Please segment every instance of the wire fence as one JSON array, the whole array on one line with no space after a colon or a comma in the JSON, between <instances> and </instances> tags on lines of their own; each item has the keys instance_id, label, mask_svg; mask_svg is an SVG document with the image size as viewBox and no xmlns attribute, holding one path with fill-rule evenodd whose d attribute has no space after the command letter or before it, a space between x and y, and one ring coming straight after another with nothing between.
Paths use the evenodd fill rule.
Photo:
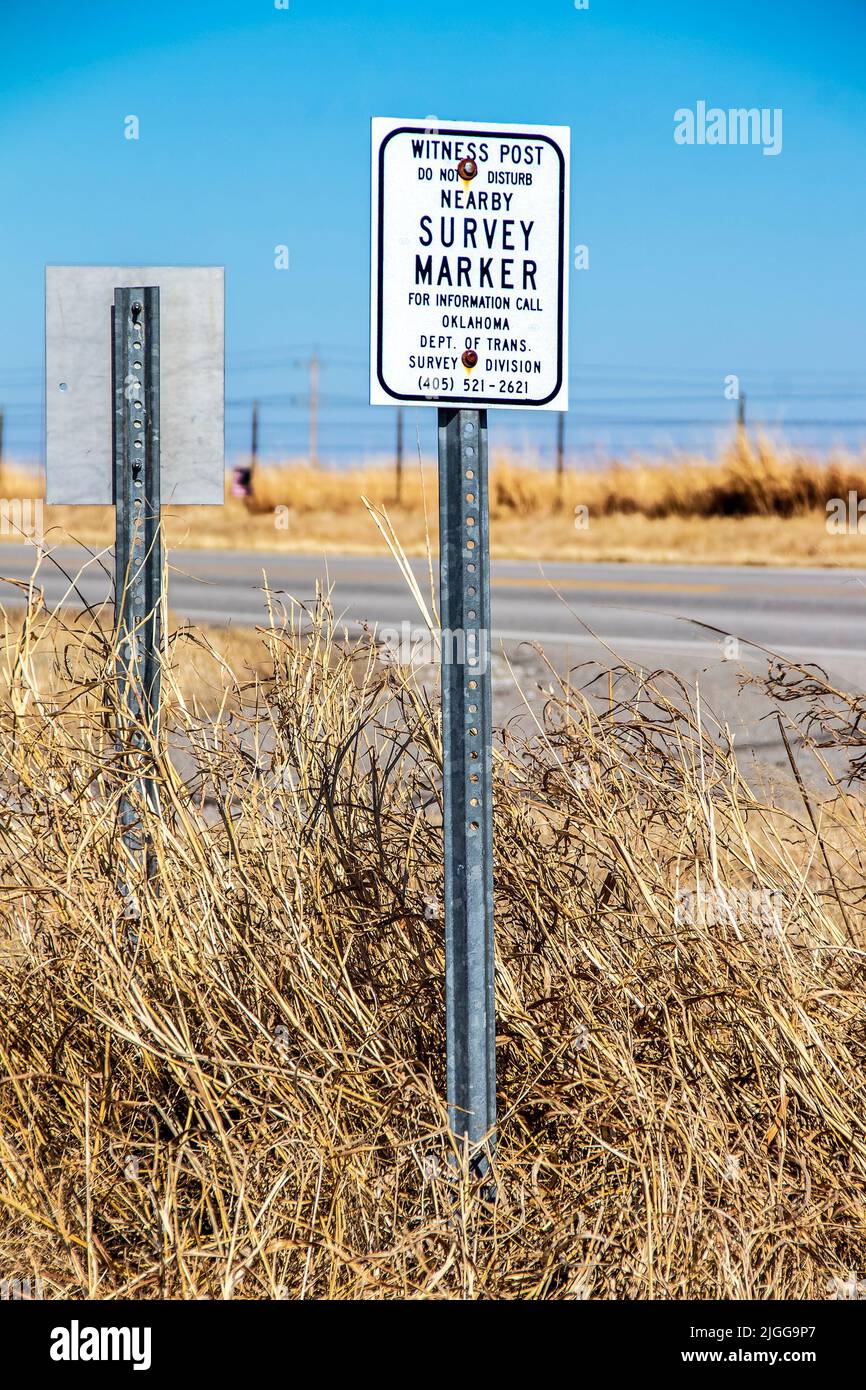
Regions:
<instances>
[{"instance_id":1,"label":"wire fence","mask_svg":"<svg viewBox=\"0 0 866 1390\"><path fill-rule=\"evenodd\" d=\"M825 454L837 448L859 451L866 436L866 381L858 371L743 369L736 378L719 368L573 363L570 376L570 410L561 430L555 412L498 409L490 415L491 448L543 466L641 454L662 455L678 452L713 454L729 439L738 419L807 452ZM406 456L436 454L436 411L406 406L398 424L397 411L368 406L367 396L368 362L363 351L344 345L239 349L226 355L226 461L240 463L253 451L253 411L258 456L261 462L306 459L330 467L388 461L402 448ZM40 367L0 366L0 456L37 465L43 454L43 381Z\"/></svg>"}]
</instances>

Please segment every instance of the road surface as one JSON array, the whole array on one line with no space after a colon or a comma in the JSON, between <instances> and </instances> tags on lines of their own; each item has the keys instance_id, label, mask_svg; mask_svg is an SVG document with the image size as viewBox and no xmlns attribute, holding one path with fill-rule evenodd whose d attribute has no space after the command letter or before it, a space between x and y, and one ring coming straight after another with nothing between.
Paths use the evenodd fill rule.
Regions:
<instances>
[{"instance_id":1,"label":"road surface","mask_svg":"<svg viewBox=\"0 0 866 1390\"><path fill-rule=\"evenodd\" d=\"M757 693L739 691L738 674L766 669L762 646L801 662L817 662L848 688L866 689L866 570L545 563L499 561L492 565L494 684L500 715L506 711L509 689L519 702L505 656L530 683L543 668L528 643L540 643L559 670L593 660L609 661L603 642L617 655L647 669L671 668L692 683L698 678L707 704L735 727L742 742L778 763L781 751ZM335 611L352 630L364 622L397 634L422 623L419 608L391 556L364 558L289 555L280 553L185 550L172 552L168 599L173 613L197 623L252 625L266 621L264 578L275 593L310 604L318 582L331 589ZM88 602L98 603L110 594L110 556L103 557L107 574L93 564L79 575L87 556L81 548L61 547L51 553ZM0 544L0 576L25 580L32 566L35 551L27 545ZM55 604L70 592L67 578L48 560L40 569L48 603ZM428 605L431 589L425 560L412 565ZM17 590L3 584L9 605L20 598Z\"/></svg>"}]
</instances>

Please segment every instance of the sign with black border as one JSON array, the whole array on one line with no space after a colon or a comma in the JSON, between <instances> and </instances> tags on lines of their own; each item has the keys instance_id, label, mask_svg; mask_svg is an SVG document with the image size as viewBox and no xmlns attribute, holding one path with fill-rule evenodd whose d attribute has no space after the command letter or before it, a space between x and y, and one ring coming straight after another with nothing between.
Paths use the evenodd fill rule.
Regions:
<instances>
[{"instance_id":1,"label":"sign with black border","mask_svg":"<svg viewBox=\"0 0 866 1390\"><path fill-rule=\"evenodd\" d=\"M376 118L372 121L371 404L568 410L568 241L570 128Z\"/></svg>"}]
</instances>

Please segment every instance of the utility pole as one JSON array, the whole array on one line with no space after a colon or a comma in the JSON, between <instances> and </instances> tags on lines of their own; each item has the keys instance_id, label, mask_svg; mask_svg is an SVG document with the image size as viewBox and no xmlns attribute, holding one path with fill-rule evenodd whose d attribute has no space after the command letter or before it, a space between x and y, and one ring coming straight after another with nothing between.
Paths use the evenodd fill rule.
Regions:
<instances>
[{"instance_id":1,"label":"utility pole","mask_svg":"<svg viewBox=\"0 0 866 1390\"><path fill-rule=\"evenodd\" d=\"M0 469L2 469L3 463L4 429L4 411L2 407L0 407Z\"/></svg>"},{"instance_id":2,"label":"utility pole","mask_svg":"<svg viewBox=\"0 0 866 1390\"><path fill-rule=\"evenodd\" d=\"M399 505L402 500L403 464L403 408L398 407L396 413L396 455L395 459L396 469L396 500Z\"/></svg>"},{"instance_id":3,"label":"utility pole","mask_svg":"<svg viewBox=\"0 0 866 1390\"><path fill-rule=\"evenodd\" d=\"M745 392L740 392L738 399L738 429L741 433L745 431L746 423L746 396Z\"/></svg>"},{"instance_id":4,"label":"utility pole","mask_svg":"<svg viewBox=\"0 0 866 1390\"><path fill-rule=\"evenodd\" d=\"M310 466L314 468L318 466L318 417L319 395L319 359L314 351L310 361L310 408L309 431L309 452Z\"/></svg>"}]
</instances>

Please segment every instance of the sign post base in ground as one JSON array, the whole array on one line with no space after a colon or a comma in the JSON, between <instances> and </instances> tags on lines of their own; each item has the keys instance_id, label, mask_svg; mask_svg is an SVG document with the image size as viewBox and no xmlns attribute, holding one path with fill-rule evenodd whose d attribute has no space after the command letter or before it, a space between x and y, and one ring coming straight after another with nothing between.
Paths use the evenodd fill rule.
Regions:
<instances>
[{"instance_id":1,"label":"sign post base in ground","mask_svg":"<svg viewBox=\"0 0 866 1390\"><path fill-rule=\"evenodd\" d=\"M449 1119L453 1134L468 1145L470 1172L482 1177L487 1171L495 1140L496 1097L493 912L492 733L486 411L442 408L438 414L439 442L441 663L443 734L447 1084Z\"/></svg>"}]
</instances>

